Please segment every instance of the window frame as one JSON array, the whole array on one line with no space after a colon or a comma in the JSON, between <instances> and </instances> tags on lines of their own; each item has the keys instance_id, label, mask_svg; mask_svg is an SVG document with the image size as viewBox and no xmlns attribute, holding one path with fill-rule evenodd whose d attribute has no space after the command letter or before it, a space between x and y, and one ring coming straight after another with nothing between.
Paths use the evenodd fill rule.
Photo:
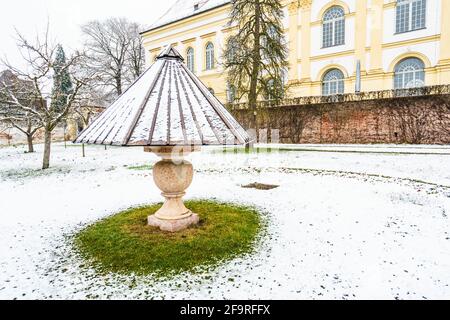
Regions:
<instances>
[{"instance_id":1,"label":"window frame","mask_svg":"<svg viewBox=\"0 0 450 320\"><path fill-rule=\"evenodd\" d=\"M344 94L345 94L345 75L343 71L338 68L330 68L325 71L322 77L321 82L321 95L326 97L339 95ZM341 74L342 78L334 80L325 80L326 76L333 72L337 72ZM327 93L325 93L325 86L328 85L329 87L332 82L336 83L337 92L331 94L329 88ZM342 82L342 92L339 92L340 88L340 82Z\"/></svg>"},{"instance_id":2,"label":"window frame","mask_svg":"<svg viewBox=\"0 0 450 320\"><path fill-rule=\"evenodd\" d=\"M214 44L210 41L206 43L205 48L205 70L208 71L210 70L214 70L215 66L215 48Z\"/></svg>"},{"instance_id":3,"label":"window frame","mask_svg":"<svg viewBox=\"0 0 450 320\"><path fill-rule=\"evenodd\" d=\"M401 59L403 60L398 61L394 67L393 86L393 90L402 90L418 88L426 86L426 66L423 60L414 56L410 56L412 57L408 57ZM421 69L416 69L413 71L398 71L402 64L406 63L409 60L411 60L419 62ZM413 73L413 79L410 81L415 81L419 80L422 81L422 85L420 86L407 87L405 84L405 75ZM397 78L400 74L402 77L401 82L402 80L402 86L397 88L397 82L398 84ZM422 77L418 77L418 73L422 75Z\"/></svg>"},{"instance_id":4,"label":"window frame","mask_svg":"<svg viewBox=\"0 0 450 320\"><path fill-rule=\"evenodd\" d=\"M186 51L186 65L187 67L191 72L195 72L195 51L193 47L189 46Z\"/></svg>"},{"instance_id":5,"label":"window frame","mask_svg":"<svg viewBox=\"0 0 450 320\"><path fill-rule=\"evenodd\" d=\"M230 62L234 63L237 61L236 57L238 48L236 44L236 40L234 36L230 36L227 40L227 46L229 50L228 52L228 56L226 57L229 63Z\"/></svg>"},{"instance_id":6,"label":"window frame","mask_svg":"<svg viewBox=\"0 0 450 320\"><path fill-rule=\"evenodd\" d=\"M396 1L395 12L395 16L394 25L395 33L393 34L401 34L422 30L427 29L427 19L428 5L427 0L398 0ZM423 2L425 7L424 9L423 16L424 17L423 22L423 26L417 27L418 28L413 28L414 23L413 22L413 3L415 2ZM407 5L409 9L408 18L408 28L404 30L400 30L398 26L398 11L400 7L401 6L405 6ZM401 2L406 2L402 5Z\"/></svg>"},{"instance_id":7,"label":"window frame","mask_svg":"<svg viewBox=\"0 0 450 320\"><path fill-rule=\"evenodd\" d=\"M322 21L321 25L322 29L321 36L322 34L322 49L340 46L345 45L346 41L346 15L345 10L342 6L338 5L333 5L325 11L322 17ZM336 43L337 38L336 23L343 21L343 32L342 43ZM334 9L338 9L342 12L342 16L337 18L333 18L329 20L325 20L325 16ZM325 41L325 24L331 24L331 31L330 29L331 37L331 44L326 46Z\"/></svg>"},{"instance_id":8,"label":"window frame","mask_svg":"<svg viewBox=\"0 0 450 320\"><path fill-rule=\"evenodd\" d=\"M236 88L235 86L230 84L231 83L227 83L227 88L226 93L227 97L227 103L231 104L236 102Z\"/></svg>"}]
</instances>

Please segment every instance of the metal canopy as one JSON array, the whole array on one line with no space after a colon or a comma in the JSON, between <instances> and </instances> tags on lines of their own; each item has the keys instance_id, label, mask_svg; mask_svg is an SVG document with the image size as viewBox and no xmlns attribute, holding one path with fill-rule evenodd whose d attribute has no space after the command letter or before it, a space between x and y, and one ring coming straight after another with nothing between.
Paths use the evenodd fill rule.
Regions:
<instances>
[{"instance_id":1,"label":"metal canopy","mask_svg":"<svg viewBox=\"0 0 450 320\"><path fill-rule=\"evenodd\" d=\"M232 145L249 143L250 139L246 132L218 100L212 95L204 84L184 65L182 56L173 48L168 46L158 56L155 62L108 108L90 125L81 133L75 141L77 143L131 146L164 146L187 145Z\"/></svg>"}]
</instances>

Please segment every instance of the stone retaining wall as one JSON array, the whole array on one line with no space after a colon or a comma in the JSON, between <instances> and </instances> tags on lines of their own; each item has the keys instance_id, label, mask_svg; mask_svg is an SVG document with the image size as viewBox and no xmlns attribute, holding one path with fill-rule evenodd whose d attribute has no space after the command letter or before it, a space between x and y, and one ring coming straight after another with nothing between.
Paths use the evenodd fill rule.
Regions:
<instances>
[{"instance_id":1,"label":"stone retaining wall","mask_svg":"<svg viewBox=\"0 0 450 320\"><path fill-rule=\"evenodd\" d=\"M259 109L256 116L259 128L269 130L268 136L271 137L271 130L278 129L281 143L321 143L362 144L367 143L450 144L450 95L433 95L413 97L403 97L384 99L346 102L302 105L293 105L273 107L267 107ZM247 109L231 110L231 112L246 129L254 127L254 116L252 111Z\"/></svg>"}]
</instances>

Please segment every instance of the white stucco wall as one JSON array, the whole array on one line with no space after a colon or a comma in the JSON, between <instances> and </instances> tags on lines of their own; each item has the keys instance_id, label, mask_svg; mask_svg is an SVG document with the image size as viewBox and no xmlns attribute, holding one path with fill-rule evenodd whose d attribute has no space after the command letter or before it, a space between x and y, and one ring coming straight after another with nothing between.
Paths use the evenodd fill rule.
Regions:
<instances>
[{"instance_id":1,"label":"white stucco wall","mask_svg":"<svg viewBox=\"0 0 450 320\"><path fill-rule=\"evenodd\" d=\"M311 41L310 45L311 71L310 77L312 81L320 81L320 73L329 66L330 68L337 65L349 76L354 76L356 65L355 49L360 30L356 30L356 2L365 0L313 0L310 11L311 19ZM375 16L380 13L373 10L373 0L367 0L367 13L364 45L366 49L364 70L371 71L371 62L380 61L374 56L381 53L382 67L385 72L391 72L390 66L397 58L408 53L426 56L432 67L438 64L440 52L441 12L441 2L450 0L427 0L427 8L426 29L399 34L395 34L396 13L395 0L384 0L382 33L381 35L382 47L376 46L372 43L372 31L381 27L378 25L374 25L380 16ZM216 33L211 39L215 46L215 58L220 60L227 36L221 31L226 27L227 19L227 13L222 13L188 24L184 24L178 28L158 33L152 37L146 37L145 41L147 50L174 43L184 56L188 47L181 42L195 37L195 41L190 43L195 49L195 70L198 75L205 76L208 81L214 79L208 75L221 74L220 64L217 64L217 70L204 72L206 34ZM322 13L333 4L342 5L346 10L345 45L322 48ZM302 9L299 8L296 22L297 50L297 60L301 60L304 47L302 36ZM290 14L285 6L283 24L286 31L285 37L288 42L292 36ZM296 64L298 77L302 76L302 64ZM288 45L292 48L292 44Z\"/></svg>"},{"instance_id":2,"label":"white stucco wall","mask_svg":"<svg viewBox=\"0 0 450 320\"><path fill-rule=\"evenodd\" d=\"M438 41L424 43L414 44L397 48L385 49L383 51L383 70L386 72L390 72L393 70L389 70L390 65L399 57L405 54L410 53L418 53L423 55L427 57L431 64L431 66L435 66L438 62L439 58L440 43Z\"/></svg>"},{"instance_id":3,"label":"white stucco wall","mask_svg":"<svg viewBox=\"0 0 450 320\"><path fill-rule=\"evenodd\" d=\"M322 48L322 38L323 40L322 25L317 25L311 28L311 38L312 42L311 47L311 52L312 56L316 56L320 55L336 53L350 50L354 50L355 46L355 17L346 18L345 35L345 41L344 45Z\"/></svg>"},{"instance_id":4,"label":"white stucco wall","mask_svg":"<svg viewBox=\"0 0 450 320\"><path fill-rule=\"evenodd\" d=\"M322 20L321 14L322 10L329 5L332 1L326 0L314 0L312 1L311 10L311 17L312 21ZM342 2L346 4L350 11L351 14L351 12L355 12L356 8L356 1L362 1L360 0L341 0Z\"/></svg>"},{"instance_id":5,"label":"white stucco wall","mask_svg":"<svg viewBox=\"0 0 450 320\"><path fill-rule=\"evenodd\" d=\"M384 23L383 28L383 43L388 43L397 42L435 35L440 33L441 25L441 16L440 12L441 6L441 1L450 1L448 0L428 0L427 3L426 24L426 28L424 29L411 32L396 34L396 10L395 6L388 8L384 11L384 15L383 19ZM385 4L393 1L385 0Z\"/></svg>"},{"instance_id":6,"label":"white stucco wall","mask_svg":"<svg viewBox=\"0 0 450 320\"><path fill-rule=\"evenodd\" d=\"M318 61L313 61L311 64L311 76L312 80L316 81L320 81L320 72L328 66L336 65L341 66L346 76L352 76L355 71L356 64L355 55L350 55L346 56L330 59L326 59Z\"/></svg>"}]
</instances>

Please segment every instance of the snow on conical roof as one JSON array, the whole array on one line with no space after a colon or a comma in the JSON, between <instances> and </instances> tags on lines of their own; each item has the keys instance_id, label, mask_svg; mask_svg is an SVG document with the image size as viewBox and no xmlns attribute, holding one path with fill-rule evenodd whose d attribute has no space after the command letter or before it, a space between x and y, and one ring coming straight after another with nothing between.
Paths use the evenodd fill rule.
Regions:
<instances>
[{"instance_id":1,"label":"snow on conical roof","mask_svg":"<svg viewBox=\"0 0 450 320\"><path fill-rule=\"evenodd\" d=\"M246 144L250 142L250 138L245 131L219 101L184 64L182 56L173 48L168 45L158 56L156 61L108 108L90 125L81 133L75 141L77 143L131 146L164 146L187 145L225 145Z\"/></svg>"}]
</instances>

